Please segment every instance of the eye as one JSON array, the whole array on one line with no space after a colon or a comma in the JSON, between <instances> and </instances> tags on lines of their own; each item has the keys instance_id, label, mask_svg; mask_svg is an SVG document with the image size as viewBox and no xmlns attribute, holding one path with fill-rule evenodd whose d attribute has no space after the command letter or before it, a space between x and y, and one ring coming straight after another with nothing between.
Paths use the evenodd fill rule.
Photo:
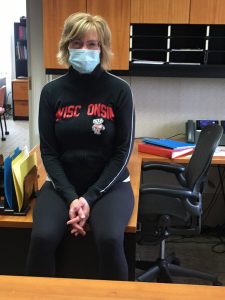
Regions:
<instances>
[{"instance_id":1,"label":"eye","mask_svg":"<svg viewBox=\"0 0 225 300\"><path fill-rule=\"evenodd\" d=\"M99 42L97 41L91 41L87 42L87 47L90 48L98 48L99 46Z\"/></svg>"},{"instance_id":2,"label":"eye","mask_svg":"<svg viewBox=\"0 0 225 300\"><path fill-rule=\"evenodd\" d=\"M71 47L76 48L81 48L82 46L82 42L79 40L72 40L70 44L71 44Z\"/></svg>"}]
</instances>

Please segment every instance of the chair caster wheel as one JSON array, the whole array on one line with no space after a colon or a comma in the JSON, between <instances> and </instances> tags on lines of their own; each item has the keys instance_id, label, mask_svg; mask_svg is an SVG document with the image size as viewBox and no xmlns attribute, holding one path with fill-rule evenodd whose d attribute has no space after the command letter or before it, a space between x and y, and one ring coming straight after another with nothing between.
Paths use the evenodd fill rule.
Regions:
<instances>
[{"instance_id":1,"label":"chair caster wheel","mask_svg":"<svg viewBox=\"0 0 225 300\"><path fill-rule=\"evenodd\" d=\"M4 141L7 139L4 137L2 137L1 140Z\"/></svg>"},{"instance_id":2,"label":"chair caster wheel","mask_svg":"<svg viewBox=\"0 0 225 300\"><path fill-rule=\"evenodd\" d=\"M7 131L4 133L7 135L9 135L9 132Z\"/></svg>"}]
</instances>

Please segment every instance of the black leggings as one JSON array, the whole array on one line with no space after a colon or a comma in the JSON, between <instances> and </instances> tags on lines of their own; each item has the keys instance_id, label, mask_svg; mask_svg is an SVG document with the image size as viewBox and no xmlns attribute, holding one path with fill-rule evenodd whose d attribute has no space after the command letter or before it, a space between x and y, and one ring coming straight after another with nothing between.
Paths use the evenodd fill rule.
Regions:
<instances>
[{"instance_id":1,"label":"black leggings","mask_svg":"<svg viewBox=\"0 0 225 300\"><path fill-rule=\"evenodd\" d=\"M131 187L130 182L121 182L115 184L104 196L95 203L91 209L90 216L88 221L92 230L96 244L99 258L100 276L101 279L119 280L128 280L128 268L124 252L124 232L127 224L132 213L134 201L133 193ZM36 204L34 208L33 217L33 225L30 246L27 260L26 271L26 275L37 276L55 276L55 253L63 238L66 230L68 230L66 223L68 219L68 208L62 199L54 189L51 182L46 182L42 188L36 200Z\"/></svg>"}]
</instances>

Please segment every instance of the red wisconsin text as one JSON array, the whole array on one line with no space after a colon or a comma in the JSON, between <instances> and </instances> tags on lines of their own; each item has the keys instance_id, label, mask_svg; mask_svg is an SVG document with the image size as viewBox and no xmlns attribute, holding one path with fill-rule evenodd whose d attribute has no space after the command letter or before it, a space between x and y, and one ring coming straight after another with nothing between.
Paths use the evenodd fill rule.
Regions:
<instances>
[{"instance_id":1,"label":"red wisconsin text","mask_svg":"<svg viewBox=\"0 0 225 300\"><path fill-rule=\"evenodd\" d=\"M99 103L97 104L89 104L87 108L86 114L90 116L94 116L101 117L105 119L113 120L114 118L114 113L112 107L104 104ZM58 109L56 113L56 121L63 120L61 119L66 119L70 118L79 117L82 107L81 105L68 105L70 106L65 106L61 108Z\"/></svg>"}]
</instances>

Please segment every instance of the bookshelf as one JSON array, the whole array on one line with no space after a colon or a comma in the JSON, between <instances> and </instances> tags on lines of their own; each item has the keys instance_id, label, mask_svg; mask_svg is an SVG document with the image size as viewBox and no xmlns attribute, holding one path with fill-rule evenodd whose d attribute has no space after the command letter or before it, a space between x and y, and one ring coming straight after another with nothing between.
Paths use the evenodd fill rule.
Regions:
<instances>
[{"instance_id":1,"label":"bookshelf","mask_svg":"<svg viewBox=\"0 0 225 300\"><path fill-rule=\"evenodd\" d=\"M14 23L14 35L15 55L15 68L16 78L25 77L27 77L27 42L26 19L24 19L19 22Z\"/></svg>"},{"instance_id":2,"label":"bookshelf","mask_svg":"<svg viewBox=\"0 0 225 300\"><path fill-rule=\"evenodd\" d=\"M145 72L147 76L173 76L212 77L225 77L225 25L187 24L132 24L130 30L130 69L134 76Z\"/></svg>"}]
</instances>

